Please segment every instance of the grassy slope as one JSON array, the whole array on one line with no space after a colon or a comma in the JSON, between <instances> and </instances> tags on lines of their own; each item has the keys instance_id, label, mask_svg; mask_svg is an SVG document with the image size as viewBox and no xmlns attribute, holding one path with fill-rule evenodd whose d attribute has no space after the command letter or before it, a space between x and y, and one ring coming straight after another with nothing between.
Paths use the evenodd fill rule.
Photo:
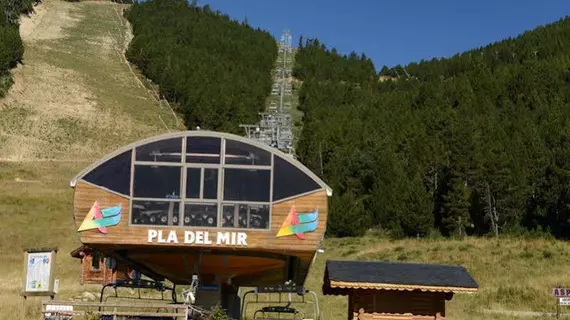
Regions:
<instances>
[{"instance_id":1,"label":"grassy slope","mask_svg":"<svg viewBox=\"0 0 570 320\"><path fill-rule=\"evenodd\" d=\"M79 263L69 257L69 252L79 244L72 220L72 190L69 186L70 179L91 162L120 146L167 130L163 122L174 131L176 122L171 112L161 107L134 77L121 55L127 40L127 26L119 14L122 6L109 3L93 2L69 3L56 0L45 0L32 18L22 18L21 32L25 43L24 65L14 71L15 84L6 99L0 101L0 218L3 222L0 238L0 288L0 319L6 319L20 308L20 299L17 295L22 289L23 278L22 247L59 246L57 277L60 279L61 299L88 288L79 287ZM39 303L29 303L30 307L37 310ZM45 157L56 161L36 161Z\"/></svg>"},{"instance_id":2,"label":"grassy slope","mask_svg":"<svg viewBox=\"0 0 570 320\"><path fill-rule=\"evenodd\" d=\"M553 240L492 239L438 240L410 240L392 241L385 239L370 237L363 238L335 239L325 240L325 253L318 256L311 270L307 286L315 290L320 290L326 259L348 259L381 260L457 264L465 266L479 284L479 292L474 294L459 294L447 303L447 319L512 319L506 316L483 314L483 309L556 312L556 301L551 295L551 289L559 285L568 286L570 282L570 275L567 271L567 267L570 262L570 245L565 242ZM327 297L321 299L324 319L342 319L346 313L347 297Z\"/></svg>"}]
</instances>

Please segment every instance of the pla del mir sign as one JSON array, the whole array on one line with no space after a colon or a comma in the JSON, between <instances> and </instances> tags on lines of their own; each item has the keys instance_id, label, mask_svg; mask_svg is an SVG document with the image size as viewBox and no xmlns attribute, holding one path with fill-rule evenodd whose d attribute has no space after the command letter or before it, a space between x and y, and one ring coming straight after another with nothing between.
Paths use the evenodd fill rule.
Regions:
<instances>
[{"instance_id":1,"label":"pla del mir sign","mask_svg":"<svg viewBox=\"0 0 570 320\"><path fill-rule=\"evenodd\" d=\"M237 246L247 246L247 233L243 232L222 232L211 233L208 231L180 231L172 230L168 231L149 229L148 232L148 243L168 243L177 244L181 243L185 244L208 245Z\"/></svg>"}]
</instances>

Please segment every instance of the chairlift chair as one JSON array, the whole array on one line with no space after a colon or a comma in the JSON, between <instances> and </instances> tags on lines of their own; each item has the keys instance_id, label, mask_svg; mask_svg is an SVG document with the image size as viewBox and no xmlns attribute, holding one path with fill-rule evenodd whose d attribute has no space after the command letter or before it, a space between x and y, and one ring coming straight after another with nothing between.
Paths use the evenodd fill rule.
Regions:
<instances>
[{"instance_id":1,"label":"chairlift chair","mask_svg":"<svg viewBox=\"0 0 570 320\"><path fill-rule=\"evenodd\" d=\"M314 292L291 284L287 284L273 287L258 287L253 290L246 292L243 297L243 302L241 309L241 319L248 320L252 319L259 320L276 320L280 319L297 320L320 320L320 313L318 299ZM306 318L303 312L291 306L293 304L308 305L312 307L312 318ZM266 306L260 308L255 311L252 318L248 318L247 311L248 304L266 304ZM259 295L264 293L271 294L278 294L279 300L259 301ZM256 297L254 301L247 301L246 297L252 294ZM295 301L291 298L294 295L301 297L301 300ZM306 299L307 294L313 297L311 300ZM275 315L276 313L277 317L269 317L266 315ZM283 294L287 295L287 299L283 299ZM282 315L287 315L287 318L282 318Z\"/></svg>"},{"instance_id":2,"label":"chairlift chair","mask_svg":"<svg viewBox=\"0 0 570 320\"><path fill-rule=\"evenodd\" d=\"M260 309L255 311L253 319L265 319L263 320L274 319L272 318L268 318L266 317L266 313L277 313L278 317L277 319L289 319L294 320L301 319L296 317L300 314L296 309L285 306L270 306L268 307L264 307ZM292 318L282 318L281 315L282 313L292 316ZM262 318L257 318L258 314L262 314Z\"/></svg>"}]
</instances>

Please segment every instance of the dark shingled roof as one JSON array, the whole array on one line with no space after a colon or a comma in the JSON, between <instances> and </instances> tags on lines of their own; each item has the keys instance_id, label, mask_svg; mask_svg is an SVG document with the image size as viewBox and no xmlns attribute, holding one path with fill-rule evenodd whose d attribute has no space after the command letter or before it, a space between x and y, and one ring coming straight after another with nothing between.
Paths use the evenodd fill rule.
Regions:
<instances>
[{"instance_id":1,"label":"dark shingled roof","mask_svg":"<svg viewBox=\"0 0 570 320\"><path fill-rule=\"evenodd\" d=\"M323 289L326 287L330 288L331 282L372 283L409 286L429 287L464 288L477 289L478 285L464 267L460 266L431 264L409 263L403 263L379 261L350 261L328 260L326 265L325 278Z\"/></svg>"}]
</instances>

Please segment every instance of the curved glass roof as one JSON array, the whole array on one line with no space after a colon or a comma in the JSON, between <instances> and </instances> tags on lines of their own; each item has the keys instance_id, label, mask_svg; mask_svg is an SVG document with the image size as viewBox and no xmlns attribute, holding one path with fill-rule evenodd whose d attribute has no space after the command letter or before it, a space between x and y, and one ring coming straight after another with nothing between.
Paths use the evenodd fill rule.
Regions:
<instances>
[{"instance_id":1,"label":"curved glass roof","mask_svg":"<svg viewBox=\"0 0 570 320\"><path fill-rule=\"evenodd\" d=\"M80 180L129 198L131 205L131 225L207 226L212 227L270 229L271 204L324 189L331 195L332 191L323 181L299 162L278 150L252 140L231 134L208 131L185 131L160 135L139 141L119 149L88 167L71 181L72 188Z\"/></svg>"}]
</instances>

